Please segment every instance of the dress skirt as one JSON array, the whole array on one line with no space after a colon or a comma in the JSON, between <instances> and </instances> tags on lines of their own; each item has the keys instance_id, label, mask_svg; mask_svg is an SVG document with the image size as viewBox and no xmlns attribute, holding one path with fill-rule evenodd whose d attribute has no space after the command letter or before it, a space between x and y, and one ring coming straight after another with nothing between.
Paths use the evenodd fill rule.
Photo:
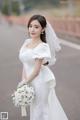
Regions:
<instances>
[{"instance_id":1,"label":"dress skirt","mask_svg":"<svg viewBox=\"0 0 80 120\"><path fill-rule=\"evenodd\" d=\"M38 79L37 81L33 81L32 85L34 86L36 94L36 96L34 100L30 106L30 120L68 120L68 119L60 103L60 102L57 97L55 92L55 88L56 87L52 86L52 82L50 87L50 84L46 83L47 82L42 82Z\"/></svg>"}]
</instances>

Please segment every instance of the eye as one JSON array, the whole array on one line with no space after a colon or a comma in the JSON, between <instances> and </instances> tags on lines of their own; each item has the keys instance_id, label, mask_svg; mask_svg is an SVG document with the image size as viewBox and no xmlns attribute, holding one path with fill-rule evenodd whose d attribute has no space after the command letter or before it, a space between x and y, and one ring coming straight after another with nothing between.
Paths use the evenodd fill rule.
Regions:
<instances>
[{"instance_id":1,"label":"eye","mask_svg":"<svg viewBox=\"0 0 80 120\"><path fill-rule=\"evenodd\" d=\"M37 26L35 26L35 28L40 28Z\"/></svg>"},{"instance_id":2,"label":"eye","mask_svg":"<svg viewBox=\"0 0 80 120\"><path fill-rule=\"evenodd\" d=\"M39 26L37 25L35 25L35 28L39 28Z\"/></svg>"}]
</instances>

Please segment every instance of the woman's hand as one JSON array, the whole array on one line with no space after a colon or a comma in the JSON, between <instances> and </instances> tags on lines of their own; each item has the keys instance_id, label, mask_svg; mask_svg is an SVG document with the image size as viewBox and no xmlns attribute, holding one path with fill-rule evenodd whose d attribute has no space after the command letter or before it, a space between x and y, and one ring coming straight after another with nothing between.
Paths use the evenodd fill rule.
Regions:
<instances>
[{"instance_id":1,"label":"woman's hand","mask_svg":"<svg viewBox=\"0 0 80 120\"><path fill-rule=\"evenodd\" d=\"M17 88L21 87L26 84L27 84L27 81L26 80L22 80L21 83L20 81L17 87Z\"/></svg>"}]
</instances>

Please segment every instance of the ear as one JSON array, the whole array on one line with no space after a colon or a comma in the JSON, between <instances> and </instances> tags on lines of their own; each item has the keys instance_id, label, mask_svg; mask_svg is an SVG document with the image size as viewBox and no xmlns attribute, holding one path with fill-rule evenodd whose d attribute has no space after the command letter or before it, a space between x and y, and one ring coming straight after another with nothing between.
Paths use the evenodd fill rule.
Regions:
<instances>
[{"instance_id":1,"label":"ear","mask_svg":"<svg viewBox=\"0 0 80 120\"><path fill-rule=\"evenodd\" d=\"M42 29L42 32L46 31L45 30L45 29L46 28Z\"/></svg>"}]
</instances>

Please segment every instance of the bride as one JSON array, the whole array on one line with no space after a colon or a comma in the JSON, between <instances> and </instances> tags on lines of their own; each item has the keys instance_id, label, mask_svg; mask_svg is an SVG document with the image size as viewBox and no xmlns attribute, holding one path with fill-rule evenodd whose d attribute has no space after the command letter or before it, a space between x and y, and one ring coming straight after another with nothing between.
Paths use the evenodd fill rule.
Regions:
<instances>
[{"instance_id":1,"label":"bride","mask_svg":"<svg viewBox=\"0 0 80 120\"><path fill-rule=\"evenodd\" d=\"M29 19L28 23L27 27L28 27L29 38L25 40L22 46L21 47L19 54L19 58L22 64L23 64L23 68L22 81L18 84L19 87L26 83L28 84L29 83L35 88L35 92L36 94L35 98L30 106L30 120L68 120L67 116L62 107L59 100L58 99L55 92L56 80L54 74L50 69L49 66L54 65L56 61L56 59L55 52L60 50L61 49L58 38L57 37L49 22L48 22L44 16L40 15L34 15Z\"/></svg>"}]
</instances>

